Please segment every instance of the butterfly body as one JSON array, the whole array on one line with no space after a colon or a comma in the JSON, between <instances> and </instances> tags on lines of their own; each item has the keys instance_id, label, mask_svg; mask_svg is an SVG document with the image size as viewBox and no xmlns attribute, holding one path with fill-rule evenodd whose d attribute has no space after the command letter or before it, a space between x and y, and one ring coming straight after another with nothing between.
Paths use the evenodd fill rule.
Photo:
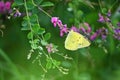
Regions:
<instances>
[{"instance_id":1,"label":"butterfly body","mask_svg":"<svg viewBox=\"0 0 120 80\"><path fill-rule=\"evenodd\" d=\"M84 36L77 32L74 32L72 29L68 34L68 35L65 41L65 48L69 50L77 50L77 49L86 47L90 45L90 43Z\"/></svg>"}]
</instances>

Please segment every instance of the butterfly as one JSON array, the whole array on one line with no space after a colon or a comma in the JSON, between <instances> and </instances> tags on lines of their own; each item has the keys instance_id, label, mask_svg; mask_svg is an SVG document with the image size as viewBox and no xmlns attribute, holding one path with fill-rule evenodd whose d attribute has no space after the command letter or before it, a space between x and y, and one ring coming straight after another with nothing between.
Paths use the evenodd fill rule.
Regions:
<instances>
[{"instance_id":1,"label":"butterfly","mask_svg":"<svg viewBox=\"0 0 120 80\"><path fill-rule=\"evenodd\" d=\"M69 50L76 50L80 48L88 47L90 45L90 41L89 43L88 38L87 40L84 36L77 32L74 32L72 29L68 34L66 39L65 42L65 48Z\"/></svg>"}]
</instances>

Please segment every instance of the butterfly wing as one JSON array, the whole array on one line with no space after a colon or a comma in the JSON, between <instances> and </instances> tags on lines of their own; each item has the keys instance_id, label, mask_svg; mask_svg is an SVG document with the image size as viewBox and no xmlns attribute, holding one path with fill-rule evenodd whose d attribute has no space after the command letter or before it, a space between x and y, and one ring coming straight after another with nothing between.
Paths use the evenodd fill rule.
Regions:
<instances>
[{"instance_id":1,"label":"butterfly wing","mask_svg":"<svg viewBox=\"0 0 120 80\"><path fill-rule=\"evenodd\" d=\"M90 44L89 40L82 35L80 33L79 36L80 37L83 39L79 40L79 45L80 43L79 48L81 48L88 47Z\"/></svg>"},{"instance_id":2,"label":"butterfly wing","mask_svg":"<svg viewBox=\"0 0 120 80\"><path fill-rule=\"evenodd\" d=\"M65 41L65 48L69 50L77 50L79 46L78 43L80 41L75 41L80 39L78 39L78 35L79 33L74 32L71 30L68 35Z\"/></svg>"},{"instance_id":3,"label":"butterfly wing","mask_svg":"<svg viewBox=\"0 0 120 80\"><path fill-rule=\"evenodd\" d=\"M65 41L65 48L69 50L78 50L76 49L81 48L89 46L90 44L88 40L83 37L85 36L82 36L82 35L78 33L73 31L74 30L71 30L68 35Z\"/></svg>"}]
</instances>

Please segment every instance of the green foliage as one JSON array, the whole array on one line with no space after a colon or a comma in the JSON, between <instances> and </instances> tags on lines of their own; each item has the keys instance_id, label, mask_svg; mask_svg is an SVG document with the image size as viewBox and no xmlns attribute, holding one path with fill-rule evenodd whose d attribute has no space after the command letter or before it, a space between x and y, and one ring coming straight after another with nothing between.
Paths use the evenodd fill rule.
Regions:
<instances>
[{"instance_id":1,"label":"green foliage","mask_svg":"<svg viewBox=\"0 0 120 80\"><path fill-rule=\"evenodd\" d=\"M24 1L22 0L14 0L15 3L13 4L19 5L23 5L24 3Z\"/></svg>"},{"instance_id":2,"label":"green foliage","mask_svg":"<svg viewBox=\"0 0 120 80\"><path fill-rule=\"evenodd\" d=\"M44 36L44 37L46 41L50 39L51 35L50 33L46 33Z\"/></svg>"},{"instance_id":3,"label":"green foliage","mask_svg":"<svg viewBox=\"0 0 120 80\"><path fill-rule=\"evenodd\" d=\"M98 13L102 13L105 17L109 9L111 10L112 14L113 15L109 17L112 21L113 26L118 27L116 24L120 21L119 18L119 6L118 8L119 3L117 3L113 0L102 1L102 0L97 1L93 0L14 0L13 5L12 3L12 8L16 8L16 11L18 11L24 14L20 17L13 17L11 16L10 20L6 19L9 15L5 14L4 15L0 14L0 31L2 30L1 25L5 25L6 29L2 31L4 32L4 36L0 39L0 80L56 80L120 80L120 76L119 78L120 72L120 57L119 59L120 53L120 42L114 38L112 33L108 33L107 39L105 40L100 39L100 37L97 37L95 41L91 41L91 44L89 48L80 49L76 51L69 51L64 48L64 41L66 37L67 36L61 37L60 38L59 33L58 28L54 28L50 23L51 15L55 16L55 15L59 17L59 20L60 18L65 25L66 22L68 26L72 25L78 27L82 25L82 27L87 27L82 24L87 21L90 25L92 29L92 33L87 35L88 36L94 33L98 29L103 27L107 28L111 28L109 27L109 23L98 23ZM27 54L29 49L29 53L27 56L27 60L26 57L26 52ZM14 16L15 12L11 14ZM22 33L20 29L24 31ZM112 29L108 29L109 32ZM5 52L1 51L4 50ZM68 75L63 75L66 74Z\"/></svg>"},{"instance_id":4,"label":"green foliage","mask_svg":"<svg viewBox=\"0 0 120 80\"><path fill-rule=\"evenodd\" d=\"M51 2L44 2L40 5L43 7L48 7L53 6L55 5Z\"/></svg>"}]
</instances>

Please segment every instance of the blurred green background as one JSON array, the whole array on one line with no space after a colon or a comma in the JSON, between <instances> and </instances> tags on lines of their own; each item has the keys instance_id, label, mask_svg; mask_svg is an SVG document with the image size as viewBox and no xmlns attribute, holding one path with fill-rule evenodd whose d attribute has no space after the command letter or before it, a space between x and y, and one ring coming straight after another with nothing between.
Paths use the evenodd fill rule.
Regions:
<instances>
[{"instance_id":1,"label":"blurred green background","mask_svg":"<svg viewBox=\"0 0 120 80\"><path fill-rule=\"evenodd\" d=\"M102 47L97 46L99 45L92 42L90 47L89 48L89 56L85 55L87 54L82 53L82 51L86 51L86 49L80 49L76 51L69 51L64 48L64 41L66 37L67 36L61 37L59 35L59 30L58 28L54 28L52 24L50 22L50 18L40 11L39 14L39 19L41 27L45 28L46 31L51 33L51 37L50 42L51 42L57 45L60 52L68 54L69 56L73 58L73 60L68 61L62 60L63 65L70 69L69 74L65 75L61 73L56 69L52 69L47 72L46 75L45 80L120 80L120 57L119 59L120 53L120 46L118 45L120 41L116 40L113 37L112 39L108 38L106 44ZM21 24L22 18L14 18L10 20L6 19L3 20L3 24L5 24L6 28L4 31L4 36L0 38L0 80L42 80L41 78L45 75L41 76L43 74L43 70L41 68L38 64L39 63L32 63L37 53L36 54L32 54L32 58L29 60L27 60L27 56L29 52L30 48L30 45L27 38L27 33L29 33L25 31L21 31ZM72 2L68 0L60 0L62 1L56 0L49 0L51 1L55 4L53 8L52 6L50 9L52 11L52 15L55 16L59 16L63 23L68 25L69 27L74 24L74 22L75 14L67 10L69 2ZM105 26L102 24L97 22L98 18L98 14L100 11L99 5L98 4L98 0L91 0L91 2L96 3L94 8L92 8L86 3L82 2L77 5L79 10L83 11L84 15L84 21L89 23L92 27L94 29ZM120 19L120 17L115 17L120 15L120 13L116 15L118 8L119 10L119 0L118 3L116 3L112 9L112 16L113 24ZM116 0L106 0L102 2L106 5L102 7L110 8L112 5ZM107 53L105 52L105 48L109 52ZM44 9L47 10L47 8ZM56 57L59 58L61 57Z\"/></svg>"}]
</instances>

